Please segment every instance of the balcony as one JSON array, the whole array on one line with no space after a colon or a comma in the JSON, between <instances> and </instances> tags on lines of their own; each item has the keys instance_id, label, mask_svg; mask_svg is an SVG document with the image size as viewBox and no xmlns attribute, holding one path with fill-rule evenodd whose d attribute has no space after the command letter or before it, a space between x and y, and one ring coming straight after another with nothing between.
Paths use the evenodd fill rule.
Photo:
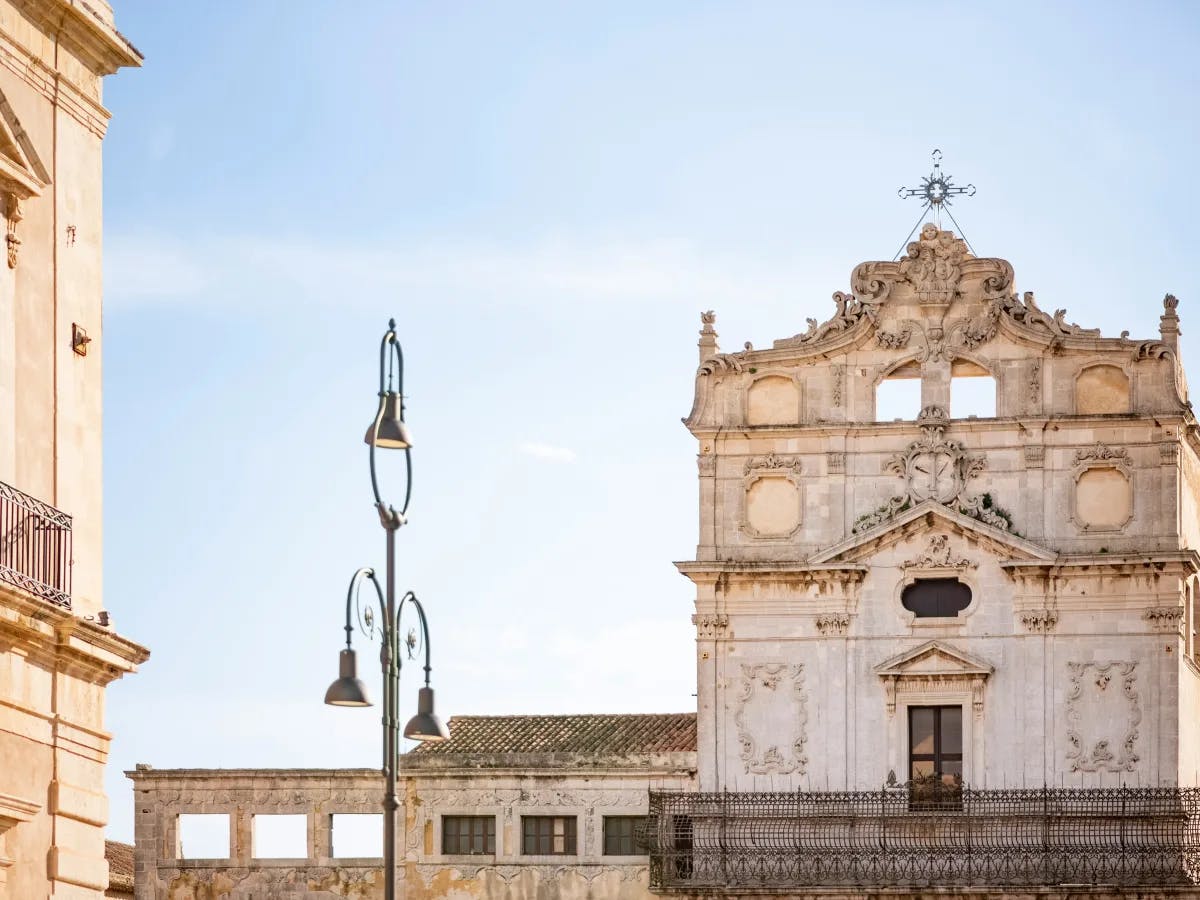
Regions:
<instances>
[{"instance_id":1,"label":"balcony","mask_svg":"<svg viewBox=\"0 0 1200 900\"><path fill-rule=\"evenodd\" d=\"M68 609L71 604L72 524L70 516L0 481L0 581L17 587L42 599Z\"/></svg>"},{"instance_id":2,"label":"balcony","mask_svg":"<svg viewBox=\"0 0 1200 900\"><path fill-rule=\"evenodd\" d=\"M648 828L651 890L660 893L778 893L815 888L1104 886L1109 887L1192 885L1200 882L1200 788L1025 789L976 790L963 786L934 799L923 791L901 786L863 792L705 793L651 792Z\"/></svg>"}]
</instances>

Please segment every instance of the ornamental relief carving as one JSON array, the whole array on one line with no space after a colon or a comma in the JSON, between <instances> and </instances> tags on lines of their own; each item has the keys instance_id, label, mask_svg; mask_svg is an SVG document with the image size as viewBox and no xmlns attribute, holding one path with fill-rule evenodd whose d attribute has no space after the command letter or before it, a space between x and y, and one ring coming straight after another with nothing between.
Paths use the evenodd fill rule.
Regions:
<instances>
[{"instance_id":1,"label":"ornamental relief carving","mask_svg":"<svg viewBox=\"0 0 1200 900\"><path fill-rule=\"evenodd\" d=\"M955 556L949 542L949 536L944 534L931 535L925 552L902 563L902 568L934 568L957 569L977 569L977 563L962 557Z\"/></svg>"},{"instance_id":2,"label":"ornamental relief carving","mask_svg":"<svg viewBox=\"0 0 1200 900\"><path fill-rule=\"evenodd\" d=\"M1140 758L1137 752L1138 727L1142 716L1136 684L1136 661L1068 662L1070 686L1067 696L1067 746L1066 758L1070 771L1092 772L1105 771L1111 772L1134 771Z\"/></svg>"},{"instance_id":3,"label":"ornamental relief carving","mask_svg":"<svg viewBox=\"0 0 1200 900\"><path fill-rule=\"evenodd\" d=\"M850 616L844 612L817 616L815 620L815 626L821 635L846 635L850 624Z\"/></svg>"},{"instance_id":4,"label":"ornamental relief carving","mask_svg":"<svg viewBox=\"0 0 1200 900\"><path fill-rule=\"evenodd\" d=\"M997 320L994 315L987 314L971 319L960 319L953 321L945 328L939 324L927 327L917 320L903 320L896 331L879 331L876 335L876 341L879 347L885 349L904 349L915 336L918 349L916 360L922 363L932 360L951 361L956 358L964 351L971 351L995 337L997 330Z\"/></svg>"},{"instance_id":5,"label":"ornamental relief carving","mask_svg":"<svg viewBox=\"0 0 1200 900\"><path fill-rule=\"evenodd\" d=\"M1178 631L1185 616L1185 608L1178 606L1164 607L1151 608L1144 611L1143 618L1154 628L1159 631L1168 632Z\"/></svg>"},{"instance_id":6,"label":"ornamental relief carving","mask_svg":"<svg viewBox=\"0 0 1200 900\"><path fill-rule=\"evenodd\" d=\"M808 760L805 751L807 714L803 680L803 664L743 664L741 686L733 719L741 748L740 755L746 774L804 774Z\"/></svg>"},{"instance_id":7,"label":"ornamental relief carving","mask_svg":"<svg viewBox=\"0 0 1200 900\"><path fill-rule=\"evenodd\" d=\"M691 621L697 627L698 637L704 639L713 639L723 634L728 627L729 621L728 615L724 614L702 615L692 615Z\"/></svg>"},{"instance_id":8,"label":"ornamental relief carving","mask_svg":"<svg viewBox=\"0 0 1200 900\"><path fill-rule=\"evenodd\" d=\"M874 323L877 315L877 303L860 301L855 295L838 291L832 295L835 306L835 314L822 324L812 317L806 317L807 330L788 339L775 342L775 347L781 347L814 344L858 325L863 322Z\"/></svg>"},{"instance_id":9,"label":"ornamental relief carving","mask_svg":"<svg viewBox=\"0 0 1200 900\"><path fill-rule=\"evenodd\" d=\"M782 470L789 470L798 475L802 469L801 457L794 455L777 455L772 451L766 455L747 459L744 466L744 471L746 475L761 471Z\"/></svg>"},{"instance_id":10,"label":"ornamental relief carving","mask_svg":"<svg viewBox=\"0 0 1200 900\"><path fill-rule=\"evenodd\" d=\"M1020 617L1022 623L1026 630L1032 633L1048 633L1054 630L1058 621L1058 612L1048 609L1039 610L1029 610L1022 613Z\"/></svg>"},{"instance_id":11,"label":"ornamental relief carving","mask_svg":"<svg viewBox=\"0 0 1200 900\"><path fill-rule=\"evenodd\" d=\"M888 501L878 509L859 517L852 530L853 534L861 532L890 520L900 512L926 500L932 500L1005 531L1012 528L1008 518L990 505L989 497L967 494L967 484L985 469L986 457L970 454L962 443L946 439L944 435L949 419L947 412L936 406L928 406L921 411L917 423L924 435L885 463L885 470L904 479L903 492Z\"/></svg>"}]
</instances>

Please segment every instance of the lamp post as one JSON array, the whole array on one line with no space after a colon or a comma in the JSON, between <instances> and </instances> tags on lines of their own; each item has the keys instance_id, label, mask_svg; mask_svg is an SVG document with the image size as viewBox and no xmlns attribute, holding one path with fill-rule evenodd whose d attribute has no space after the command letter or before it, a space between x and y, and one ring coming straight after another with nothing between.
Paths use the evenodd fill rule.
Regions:
<instances>
[{"instance_id":1,"label":"lamp post","mask_svg":"<svg viewBox=\"0 0 1200 900\"><path fill-rule=\"evenodd\" d=\"M405 522L412 489L411 438L404 420L403 383L403 356L392 319L380 344L379 399L376 415L364 438L369 447L370 476L377 514L386 534L385 587L381 587L372 568L360 568L352 577L346 599L346 647L339 655L339 676L326 692L325 703L337 706L363 707L371 705L363 682L357 678L356 654L352 646L352 608L365 579L373 585L381 614L378 626L382 646L380 657L383 676L383 770L386 780L384 800L384 856L385 900L395 900L397 781L399 730L400 624L405 605L413 606L418 615L424 652L424 685L419 691L417 712L404 727L403 736L417 741L441 741L450 737L447 728L434 713L434 697L430 682L430 640L424 607L410 590L397 603L395 593L395 534ZM378 484L375 455L377 448L404 450L406 468L405 502L399 511L383 501ZM365 611L358 607L365 632L370 636L377 630L373 610L369 602ZM404 640L410 655L416 644L415 634Z\"/></svg>"}]
</instances>

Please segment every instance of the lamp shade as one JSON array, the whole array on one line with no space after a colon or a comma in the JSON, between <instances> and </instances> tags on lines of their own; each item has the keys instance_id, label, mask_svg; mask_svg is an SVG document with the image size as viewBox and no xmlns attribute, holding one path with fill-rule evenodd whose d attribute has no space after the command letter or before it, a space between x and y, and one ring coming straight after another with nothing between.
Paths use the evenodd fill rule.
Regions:
<instances>
[{"instance_id":1,"label":"lamp shade","mask_svg":"<svg viewBox=\"0 0 1200 900\"><path fill-rule=\"evenodd\" d=\"M329 705L352 707L362 707L371 706L364 683L356 676L356 652L349 648L341 651L339 658L339 678L331 684L326 693L324 702Z\"/></svg>"},{"instance_id":2,"label":"lamp shade","mask_svg":"<svg viewBox=\"0 0 1200 900\"><path fill-rule=\"evenodd\" d=\"M447 740L450 736L449 731L446 726L434 713L434 693L431 687L422 687L419 691L417 714L409 720L403 731L404 737L414 740L428 742L435 742Z\"/></svg>"},{"instance_id":3,"label":"lamp shade","mask_svg":"<svg viewBox=\"0 0 1200 900\"><path fill-rule=\"evenodd\" d=\"M412 446L412 439L402 416L400 396L397 392L387 391L381 397L381 410L377 415L378 427L375 420L369 425L363 441L368 444L374 443L376 447L390 449L406 449Z\"/></svg>"}]
</instances>

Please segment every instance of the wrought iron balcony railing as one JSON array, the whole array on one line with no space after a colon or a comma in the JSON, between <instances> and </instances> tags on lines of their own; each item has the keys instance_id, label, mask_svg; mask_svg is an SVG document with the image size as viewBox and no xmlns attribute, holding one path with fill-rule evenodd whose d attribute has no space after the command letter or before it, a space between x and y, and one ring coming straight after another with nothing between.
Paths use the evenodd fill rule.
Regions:
<instances>
[{"instance_id":1,"label":"wrought iron balcony railing","mask_svg":"<svg viewBox=\"0 0 1200 900\"><path fill-rule=\"evenodd\" d=\"M72 523L69 515L0 481L0 580L20 588L38 597L69 609L71 604Z\"/></svg>"},{"instance_id":2,"label":"wrought iron balcony railing","mask_svg":"<svg viewBox=\"0 0 1200 900\"><path fill-rule=\"evenodd\" d=\"M866 792L704 793L651 792L647 836L651 889L663 893L769 893L816 887L1024 887L1041 885L1134 886L1190 885L1200 882L1200 788L1027 789L975 790L963 785L937 800L907 785Z\"/></svg>"}]
</instances>

